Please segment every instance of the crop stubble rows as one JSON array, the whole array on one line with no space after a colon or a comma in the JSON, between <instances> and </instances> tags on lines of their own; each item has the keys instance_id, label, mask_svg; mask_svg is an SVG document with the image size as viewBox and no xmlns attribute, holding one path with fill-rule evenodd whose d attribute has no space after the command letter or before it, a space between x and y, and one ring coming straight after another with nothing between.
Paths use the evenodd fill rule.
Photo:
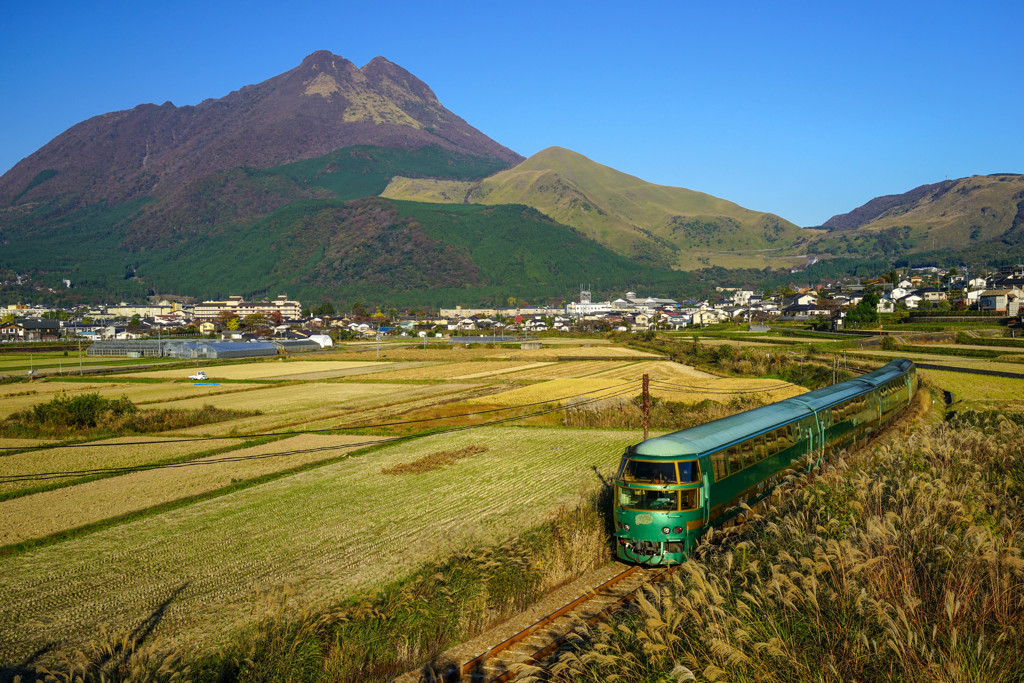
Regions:
<instances>
[{"instance_id":1,"label":"crop stubble rows","mask_svg":"<svg viewBox=\"0 0 1024 683\"><path fill-rule=\"evenodd\" d=\"M0 573L9 578L0 589L0 659L14 661L53 640L63 648L77 646L104 627L111 631L134 627L164 604L158 634L197 642L218 640L230 627L260 614L260 595L290 582L296 583L303 600L312 604L385 579L450 547L503 533L534 521L560 502L568 502L599 482L591 467L607 472L617 463L619 450L637 436L630 432L571 432L555 429L484 428L451 435L439 435L388 447L379 452L330 465L51 546L0 559ZM384 475L381 470L440 449L485 445L489 451L444 468L416 475Z\"/></svg>"}]
</instances>

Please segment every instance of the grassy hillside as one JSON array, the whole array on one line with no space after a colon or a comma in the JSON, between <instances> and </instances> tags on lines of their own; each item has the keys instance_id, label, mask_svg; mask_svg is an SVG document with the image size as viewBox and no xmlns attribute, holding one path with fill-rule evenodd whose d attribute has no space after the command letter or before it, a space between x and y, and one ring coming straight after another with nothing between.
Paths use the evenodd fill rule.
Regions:
<instances>
[{"instance_id":1,"label":"grassy hillside","mask_svg":"<svg viewBox=\"0 0 1024 683\"><path fill-rule=\"evenodd\" d=\"M988 176L977 176L925 186L904 194L877 198L850 213L830 219L829 223L837 226L815 239L809 247L810 251L852 256L884 255L895 256L910 253L974 250L995 255L1008 250L1019 252L1024 239L1024 175L999 174Z\"/></svg>"},{"instance_id":2,"label":"grassy hillside","mask_svg":"<svg viewBox=\"0 0 1024 683\"><path fill-rule=\"evenodd\" d=\"M477 182L456 182L428 179L395 178L384 193L385 197L437 203L525 204L636 261L666 267L693 269L713 264L759 267L767 264L766 258L791 254L793 245L801 236L800 228L776 216L747 209L725 200L687 189L655 185L590 160L569 150L552 146L518 165Z\"/></svg>"}]
</instances>

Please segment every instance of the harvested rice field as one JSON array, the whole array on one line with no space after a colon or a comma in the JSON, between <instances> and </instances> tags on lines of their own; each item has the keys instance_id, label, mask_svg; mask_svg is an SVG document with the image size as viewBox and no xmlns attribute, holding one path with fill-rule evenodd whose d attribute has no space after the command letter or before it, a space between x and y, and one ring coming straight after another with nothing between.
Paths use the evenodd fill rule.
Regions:
<instances>
[{"instance_id":1,"label":"harvested rice field","mask_svg":"<svg viewBox=\"0 0 1024 683\"><path fill-rule=\"evenodd\" d=\"M82 449L63 445L0 457L0 574L0 666L22 662L34 652L47 652L39 662L55 661L102 633L134 629L162 609L154 635L162 643L214 646L230 632L265 614L266 595L289 585L297 605L313 607L401 575L428 560L482 539L492 540L540 519L599 483L593 467L605 474L616 466L623 446L640 438L635 432L559 428L551 415L533 416L530 427L486 425L527 404L639 395L641 375L651 375L653 396L693 402L705 397L726 402L735 392L779 387L779 381L722 379L600 340L565 343L540 349L383 347L356 353L340 351L308 359L204 366L215 386L196 386L184 379L192 370L146 370L89 381L51 380L0 386L0 418L63 395L97 393L110 398L126 396L142 409L194 409L206 406L260 414L145 436L108 438ZM385 443L397 434L417 434L432 427L476 424L476 428ZM86 478L81 470L157 465L176 465ZM30 447L40 441L7 438L1 445ZM767 397L781 398L804 390L787 385ZM364 426L361 434L310 432ZM245 436L269 434L277 440L256 444ZM498 413L472 416L483 407ZM226 437L198 442L187 437ZM51 472L67 476L33 479Z\"/></svg>"},{"instance_id":2,"label":"harvested rice field","mask_svg":"<svg viewBox=\"0 0 1024 683\"><path fill-rule=\"evenodd\" d=\"M263 614L266 594L291 584L295 599L312 606L408 572L419 563L474 540L496 538L542 518L557 505L577 500L582 490L600 485L592 466L605 475L615 469L622 447L638 437L630 431L590 431L575 434L559 429L483 428L464 432L423 438L127 523L64 542L0 558L0 624L0 661L20 662L46 647L51 654L82 647L105 628L112 633L137 628L159 608L162 615L152 636L167 646L187 644L215 647L232 628L242 627ZM384 474L383 470L420 459L435 451L485 446L486 451L424 473L404 475Z\"/></svg>"},{"instance_id":3,"label":"harvested rice field","mask_svg":"<svg viewBox=\"0 0 1024 683\"><path fill-rule=\"evenodd\" d=\"M252 363L202 366L212 383L221 380L266 380L297 379L306 374L314 374L318 376L342 376L347 371L357 368L376 365L375 361L297 360L286 360L280 359L260 361ZM131 377L188 380L188 376L196 370L190 369L178 369L174 370L161 370L132 373Z\"/></svg>"},{"instance_id":4,"label":"harvested rice field","mask_svg":"<svg viewBox=\"0 0 1024 683\"><path fill-rule=\"evenodd\" d=\"M954 402L963 402L978 409L998 409L1016 412L1024 411L1024 379L974 375L966 373L920 369L921 377L932 386L951 392Z\"/></svg>"},{"instance_id":5,"label":"harvested rice field","mask_svg":"<svg viewBox=\"0 0 1024 683\"><path fill-rule=\"evenodd\" d=\"M199 452L240 445L241 439L228 439L211 443L198 443L193 440L161 437L159 443L153 443L154 438L133 436L94 442L87 446L73 446L49 448L5 455L0 455L0 477L5 478L64 472L72 473L103 468L135 467L182 458ZM83 474L69 474L66 478L48 477L42 480L0 481L0 493L9 494L44 484L48 485L64 483L68 480L81 479ZM17 518L5 518L1 525L18 522ZM131 446L142 441L145 445Z\"/></svg>"},{"instance_id":6,"label":"harvested rice field","mask_svg":"<svg viewBox=\"0 0 1024 683\"><path fill-rule=\"evenodd\" d=\"M403 369L387 372L376 373L375 379L386 381L397 380L461 380L496 375L537 366L536 363L513 361L487 360L485 361L469 361L442 363L435 363L428 366L411 369Z\"/></svg>"},{"instance_id":7,"label":"harvested rice field","mask_svg":"<svg viewBox=\"0 0 1024 683\"><path fill-rule=\"evenodd\" d=\"M375 437L318 435L306 434L270 443L191 460L173 467L146 470L25 496L0 502L0 546L24 542L217 490L235 483L337 457L358 448L387 440Z\"/></svg>"},{"instance_id":8,"label":"harvested rice field","mask_svg":"<svg viewBox=\"0 0 1024 683\"><path fill-rule=\"evenodd\" d=\"M581 378L563 378L512 389L480 399L474 399L474 402L513 406L541 403L574 403L581 398L588 399L622 397L631 398L641 394L640 374L627 369ZM738 394L756 392L768 401L776 401L803 393L806 389L776 380L768 380L733 378L697 378L690 376L670 376L671 379L656 381L652 373L650 389L651 396L665 400L693 403L708 399L720 402L727 402Z\"/></svg>"},{"instance_id":9,"label":"harvested rice field","mask_svg":"<svg viewBox=\"0 0 1024 683\"><path fill-rule=\"evenodd\" d=\"M0 396L0 419L7 417L13 413L50 400L59 395L70 397L83 394L96 393L105 398L115 399L126 396L141 408L160 408L161 403L188 398L197 398L208 403L213 402L208 399L215 395L229 394L263 388L268 385L237 383L215 386L194 386L190 384L123 382L92 382L53 381L35 383L33 392L10 396Z\"/></svg>"},{"instance_id":10,"label":"harvested rice field","mask_svg":"<svg viewBox=\"0 0 1024 683\"><path fill-rule=\"evenodd\" d=\"M535 364L533 368L518 370L508 374L506 378L517 380L536 380L555 379L565 377L584 377L600 375L608 371L629 368L638 364L634 361L574 361L572 362L548 362Z\"/></svg>"}]
</instances>

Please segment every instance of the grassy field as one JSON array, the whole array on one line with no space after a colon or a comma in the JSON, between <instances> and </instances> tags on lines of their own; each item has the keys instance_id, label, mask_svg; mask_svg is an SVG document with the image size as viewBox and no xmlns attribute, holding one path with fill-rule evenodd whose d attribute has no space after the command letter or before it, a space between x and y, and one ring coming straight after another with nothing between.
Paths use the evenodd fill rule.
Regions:
<instances>
[{"instance_id":1,"label":"grassy field","mask_svg":"<svg viewBox=\"0 0 1024 683\"><path fill-rule=\"evenodd\" d=\"M528 352L516 347L382 348L379 362L374 348L358 353L337 352L295 360L203 366L217 386L196 386L183 379L184 369L155 369L90 380L51 379L0 386L0 417L48 401L58 394L98 393L111 399L126 395L142 409L194 409L206 405L261 414L143 437L108 439L86 448L59 446L0 457L0 545L6 547L0 559L0 663L51 661L107 633L153 626L151 643L212 645L266 613L266 597L287 587L296 606L313 608L401 575L445 553L543 521L560 504L576 501L616 465L623 446L638 439L636 431L558 428L560 413L530 417L518 426L482 426L464 431L427 435L431 429L479 424L532 411L523 404L582 396L640 393L640 375L650 373L655 397L675 389L656 386L658 381L705 388L718 400L728 400L731 391L778 385L776 380L719 379L669 362L629 360L645 354L606 343L563 344ZM91 478L17 479L49 473L173 463L182 465ZM351 451L406 433L419 438L374 446L350 458ZM356 433L309 434L354 425L379 425ZM558 357L620 357L624 360L556 361ZM217 441L187 441L184 437L228 437ZM691 389L681 388L687 401L701 399ZM243 437L276 433L256 443ZM409 420L408 426L379 426Z\"/></svg>"},{"instance_id":2,"label":"grassy field","mask_svg":"<svg viewBox=\"0 0 1024 683\"><path fill-rule=\"evenodd\" d=\"M41 538L225 488L236 483L338 457L357 448L383 439L361 436L335 436L307 434L270 443L189 460L177 466L145 470L24 496L0 502L0 547ZM133 450L139 453L159 452L166 459L169 449L154 448ZM178 443L179 451L197 448L193 442ZM224 449L237 441L217 442ZM121 466L126 466L130 459L121 457Z\"/></svg>"},{"instance_id":3,"label":"grassy field","mask_svg":"<svg viewBox=\"0 0 1024 683\"><path fill-rule=\"evenodd\" d=\"M214 645L231 630L261 615L264 594L294 583L303 601L312 604L408 570L415 564L473 540L489 538L540 519L560 502L569 502L600 483L592 467L606 474L616 466L621 449L636 438L636 433L502 428L485 428L457 434L428 437L136 521L61 543L0 559L0 571L6 577L0 588L0 660L21 661L43 648L79 648L105 628L130 630L157 616L156 635L170 645L184 643ZM487 451L440 469L412 475L385 475L382 470L416 460L433 451L483 445Z\"/></svg>"}]
</instances>

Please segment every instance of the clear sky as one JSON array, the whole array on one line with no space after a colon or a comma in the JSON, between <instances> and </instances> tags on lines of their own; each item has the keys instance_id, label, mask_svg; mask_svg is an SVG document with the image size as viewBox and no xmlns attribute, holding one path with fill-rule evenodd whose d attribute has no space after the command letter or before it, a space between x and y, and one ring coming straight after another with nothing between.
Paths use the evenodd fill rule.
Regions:
<instances>
[{"instance_id":1,"label":"clear sky","mask_svg":"<svg viewBox=\"0 0 1024 683\"><path fill-rule=\"evenodd\" d=\"M380 54L427 82L445 106L489 136L526 157L555 144L651 182L700 190L810 227L879 195L904 192L918 185L976 174L1024 171L1024 56L1021 51L1024 2L708 2L519 1L515 3L322 1L172 2L107 1L34 3L0 0L0 173L72 125L92 116L149 102L191 105L290 70L312 51L327 49L361 66Z\"/></svg>"}]
</instances>

